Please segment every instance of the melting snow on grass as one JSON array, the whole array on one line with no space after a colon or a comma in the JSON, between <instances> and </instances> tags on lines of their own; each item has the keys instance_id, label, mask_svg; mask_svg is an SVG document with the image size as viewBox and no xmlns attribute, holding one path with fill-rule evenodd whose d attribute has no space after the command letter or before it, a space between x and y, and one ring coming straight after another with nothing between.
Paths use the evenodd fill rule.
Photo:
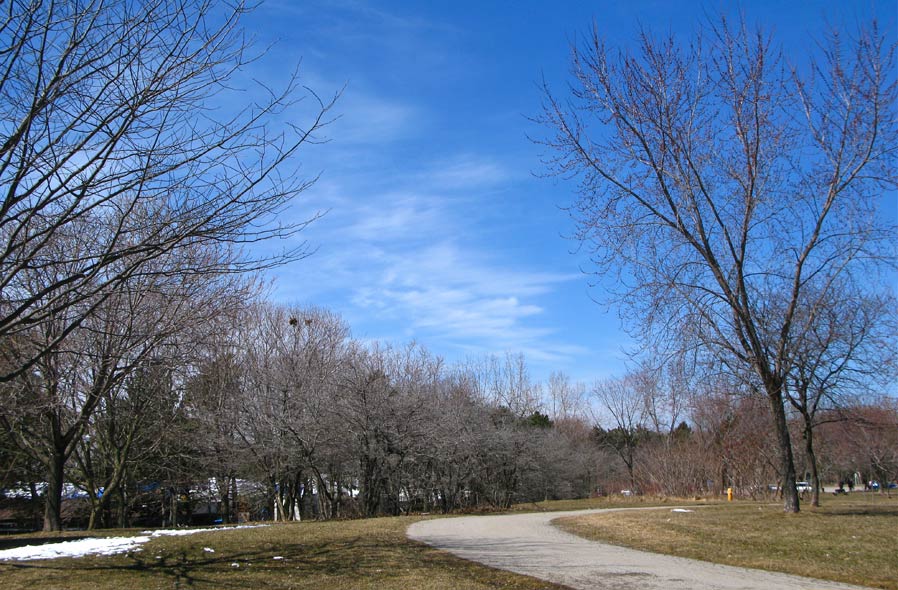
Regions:
<instances>
[{"instance_id":1,"label":"melting snow on grass","mask_svg":"<svg viewBox=\"0 0 898 590\"><path fill-rule=\"evenodd\" d=\"M100 537L53 543L30 545L0 551L0 560L26 560L49 559L64 557L80 557L88 555L110 555L140 550L140 546L155 537L168 536L181 536L201 533L263 527L268 525L241 525L243 526L216 528L143 531L140 536L126 537Z\"/></svg>"}]
</instances>

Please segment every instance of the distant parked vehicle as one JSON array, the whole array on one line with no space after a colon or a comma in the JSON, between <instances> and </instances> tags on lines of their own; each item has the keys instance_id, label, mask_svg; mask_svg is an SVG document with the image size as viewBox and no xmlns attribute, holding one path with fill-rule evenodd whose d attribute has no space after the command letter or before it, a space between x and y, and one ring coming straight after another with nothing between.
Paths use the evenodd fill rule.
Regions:
<instances>
[{"instance_id":1,"label":"distant parked vehicle","mask_svg":"<svg viewBox=\"0 0 898 590\"><path fill-rule=\"evenodd\" d=\"M796 483L796 490L800 493L810 492L813 490L813 486L809 483L804 481L800 481Z\"/></svg>"}]
</instances>

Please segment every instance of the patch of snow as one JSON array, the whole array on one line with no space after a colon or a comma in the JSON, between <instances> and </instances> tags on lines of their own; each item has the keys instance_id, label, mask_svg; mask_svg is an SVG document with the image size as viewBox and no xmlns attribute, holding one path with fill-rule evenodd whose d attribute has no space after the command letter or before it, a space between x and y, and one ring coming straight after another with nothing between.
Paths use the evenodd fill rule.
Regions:
<instances>
[{"instance_id":1,"label":"patch of snow","mask_svg":"<svg viewBox=\"0 0 898 590\"><path fill-rule=\"evenodd\" d=\"M276 560L282 560L285 558L282 556L275 556L271 559Z\"/></svg>"},{"instance_id":2,"label":"patch of snow","mask_svg":"<svg viewBox=\"0 0 898 590\"><path fill-rule=\"evenodd\" d=\"M93 538L39 545L29 545L0 551L0 560L26 560L49 559L64 557L81 557L87 555L110 555L139 549L139 545L150 541L150 536L136 536L134 537L123 537Z\"/></svg>"},{"instance_id":3,"label":"patch of snow","mask_svg":"<svg viewBox=\"0 0 898 590\"><path fill-rule=\"evenodd\" d=\"M676 508L671 510L671 512L686 513L690 513L694 512L694 510L678 508Z\"/></svg>"},{"instance_id":4,"label":"patch of snow","mask_svg":"<svg viewBox=\"0 0 898 590\"><path fill-rule=\"evenodd\" d=\"M88 555L110 555L141 550L139 546L149 541L154 537L169 536L181 536L207 532L216 532L240 529L265 527L269 525L243 525L234 527L195 529L167 529L152 531L143 531L141 535L130 537L105 537L89 538L63 542L24 546L0 551L0 560L15 560L22 561L27 560L50 559L65 557L82 557ZM214 552L212 548L204 547L205 552Z\"/></svg>"},{"instance_id":5,"label":"patch of snow","mask_svg":"<svg viewBox=\"0 0 898 590\"><path fill-rule=\"evenodd\" d=\"M268 526L269 525L238 525L240 526L228 527L209 528L197 529L170 529L150 530L142 531L142 535L149 535L153 537L168 536L185 536L199 533L212 532L241 529L260 528Z\"/></svg>"}]
</instances>

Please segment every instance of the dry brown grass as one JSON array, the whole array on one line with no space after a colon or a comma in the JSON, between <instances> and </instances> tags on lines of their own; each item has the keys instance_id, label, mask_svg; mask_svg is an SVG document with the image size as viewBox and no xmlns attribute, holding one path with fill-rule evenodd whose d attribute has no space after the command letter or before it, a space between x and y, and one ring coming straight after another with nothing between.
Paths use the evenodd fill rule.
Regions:
<instances>
[{"instance_id":1,"label":"dry brown grass","mask_svg":"<svg viewBox=\"0 0 898 590\"><path fill-rule=\"evenodd\" d=\"M898 499L878 495L856 493L847 498L827 496L822 499L823 506L816 510L806 505L798 515L784 514L780 505L738 503L700 508L691 513L678 513L667 510L611 513L561 519L557 524L570 532L589 538L645 550L721 563L762 569L894 590L898 589Z\"/></svg>"},{"instance_id":2,"label":"dry brown grass","mask_svg":"<svg viewBox=\"0 0 898 590\"><path fill-rule=\"evenodd\" d=\"M118 556L23 562L0 562L0 587L79 590L196 588L201 589L414 589L431 590L450 588L477 590L494 588L561 590L560 586L478 565L406 539L404 530L420 516L337 522L282 524L263 528L154 539L139 552ZM855 494L850 498L824 498L824 508L794 516L784 515L778 506L740 503L721 506L708 505L688 514L659 511L605 514L564 520L563 528L584 536L658 552L898 590L898 561L895 557L898 500ZM604 498L519 505L514 510L533 511L680 505L688 502L681 499L637 498ZM3 544L26 538L47 538L40 534L0 538ZM101 531L99 535L121 535L122 531ZM64 533L64 537L81 536L85 533ZM203 547L215 548L215 553L204 552Z\"/></svg>"},{"instance_id":3,"label":"dry brown grass","mask_svg":"<svg viewBox=\"0 0 898 590\"><path fill-rule=\"evenodd\" d=\"M209 589L341 589L414 589L431 590L453 588L472 590L499 588L526 590L561 590L559 586L468 562L405 538L406 527L420 518L402 517L354 521L286 524L227 532L202 533L190 536L157 538L144 545L142 551L120 556L92 557L23 562L0 562L0 587L79 590L164 589L186 588ZM214 548L214 554L204 551L204 547Z\"/></svg>"},{"instance_id":4,"label":"dry brown grass","mask_svg":"<svg viewBox=\"0 0 898 590\"><path fill-rule=\"evenodd\" d=\"M591 509L666 506L699 505L712 505L722 502L718 499L683 498L652 496L606 496L602 497L570 500L555 500L517 504L512 507L511 512L544 512Z\"/></svg>"}]
</instances>

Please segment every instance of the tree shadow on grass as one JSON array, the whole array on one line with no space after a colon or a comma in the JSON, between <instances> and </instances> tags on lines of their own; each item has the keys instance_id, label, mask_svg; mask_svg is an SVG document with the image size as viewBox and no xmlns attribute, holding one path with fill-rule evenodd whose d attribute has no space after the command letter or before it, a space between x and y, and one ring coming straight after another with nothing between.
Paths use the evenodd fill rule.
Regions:
<instances>
[{"instance_id":1,"label":"tree shadow on grass","mask_svg":"<svg viewBox=\"0 0 898 590\"><path fill-rule=\"evenodd\" d=\"M97 580L97 587L140 587L140 581L152 580L157 584L166 580L173 588L194 587L254 589L259 587L258 578L271 576L275 577L289 570L295 574L315 572L329 574L350 574L362 566L358 561L341 559L341 547L330 548L325 544L317 547L309 547L299 556L294 555L280 560L274 560L275 555L281 555L268 550L248 551L198 555L194 552L173 552L161 551L158 560L154 550L129 553L123 556L93 556L85 558L66 558L42 561L10 562L0 565L0 573L26 572L38 576L51 573L82 582Z\"/></svg>"},{"instance_id":2,"label":"tree shadow on grass","mask_svg":"<svg viewBox=\"0 0 898 590\"><path fill-rule=\"evenodd\" d=\"M181 588L217 588L255 590L259 588L295 588L298 579L304 580L329 578L351 586L355 582L401 578L416 569L418 576L442 575L451 576L451 580L483 582L490 586L508 588L533 588L531 581L508 578L509 574L486 568L416 542L408 542L354 539L354 540L311 543L294 543L248 551L223 550L213 553L155 550L151 547L121 556L98 556L74 559L68 558L38 562L10 562L0 565L0 576L14 583L19 581L18 573L23 583L34 585L38 579L66 580L71 583L64 587L117 588L140 588L145 586ZM540 588L557 588L549 583L541 583Z\"/></svg>"},{"instance_id":3,"label":"tree shadow on grass","mask_svg":"<svg viewBox=\"0 0 898 590\"><path fill-rule=\"evenodd\" d=\"M858 506L834 508L819 512L819 515L826 517L853 516L894 516L898 517L898 505L894 506Z\"/></svg>"}]
</instances>

